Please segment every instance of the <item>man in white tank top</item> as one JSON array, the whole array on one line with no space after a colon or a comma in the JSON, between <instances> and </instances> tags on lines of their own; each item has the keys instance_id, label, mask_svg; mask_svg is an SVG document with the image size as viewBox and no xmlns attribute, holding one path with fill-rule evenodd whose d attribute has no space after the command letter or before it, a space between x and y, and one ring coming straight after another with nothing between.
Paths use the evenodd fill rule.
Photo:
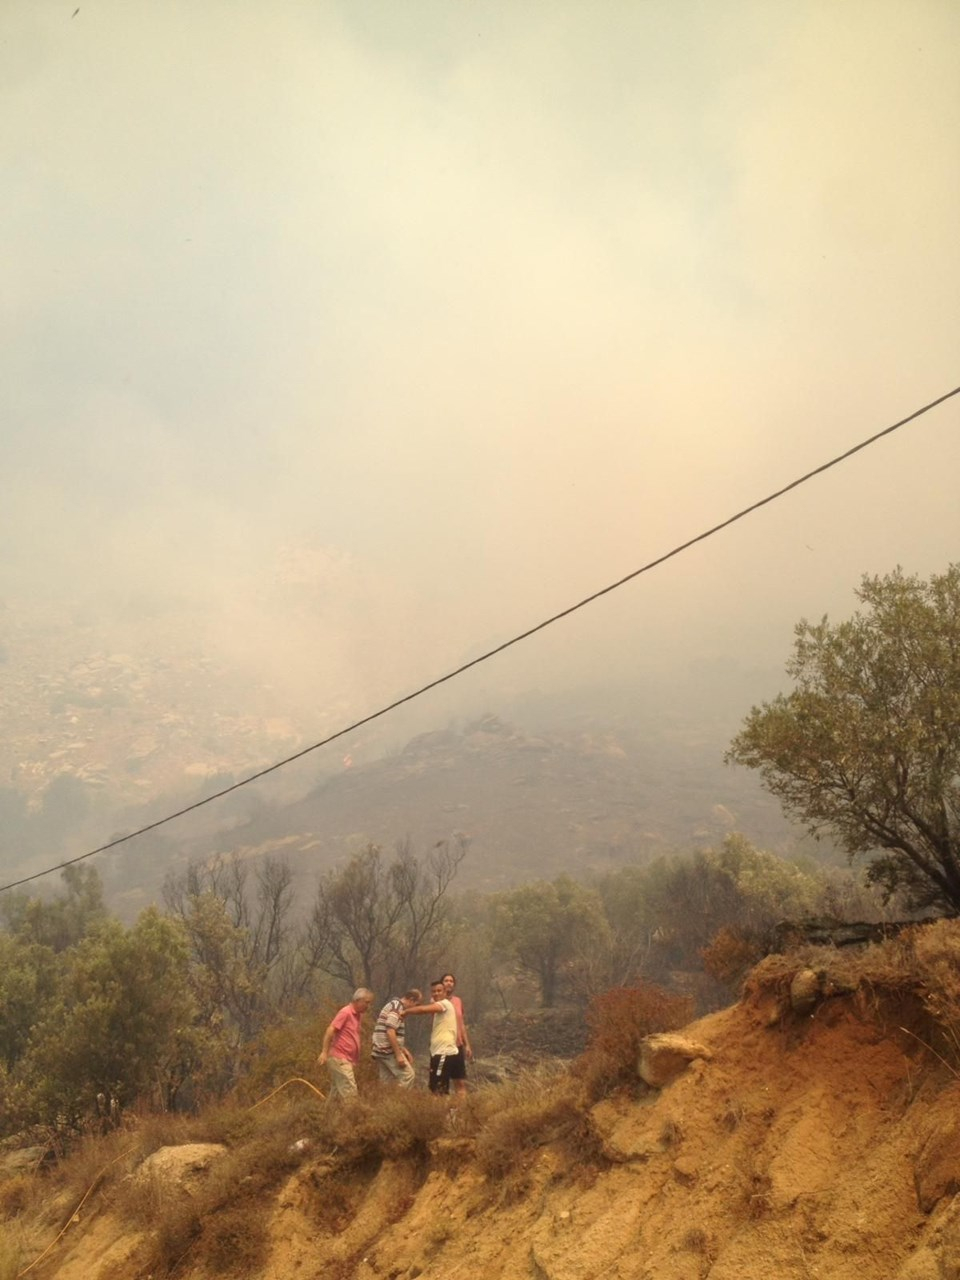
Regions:
<instances>
[{"instance_id":1,"label":"man in white tank top","mask_svg":"<svg viewBox=\"0 0 960 1280\"><path fill-rule=\"evenodd\" d=\"M446 991L442 979L431 983L432 1003L421 1005L402 1010L401 1018L422 1014L433 1014L433 1022L431 1030L429 1088L432 1093L446 1095L450 1093L451 1066L456 1064L459 1060L457 1015L453 1005L446 995Z\"/></svg>"}]
</instances>

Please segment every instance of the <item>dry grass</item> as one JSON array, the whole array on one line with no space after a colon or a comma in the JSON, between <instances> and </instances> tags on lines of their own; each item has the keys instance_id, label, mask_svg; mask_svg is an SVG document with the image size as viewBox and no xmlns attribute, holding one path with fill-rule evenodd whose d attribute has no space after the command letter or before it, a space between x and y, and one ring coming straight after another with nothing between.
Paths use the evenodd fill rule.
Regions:
<instances>
[{"instance_id":1,"label":"dry grass","mask_svg":"<svg viewBox=\"0 0 960 1280\"><path fill-rule=\"evenodd\" d=\"M960 1074L960 920L942 920L904 930L898 937L862 948L805 947L765 958L748 975L743 988L744 1000L759 1002L773 994L787 1017L790 983L799 969L808 968L822 973L823 998L851 996L862 1016L872 1018L892 1032L905 1031L917 1045L932 1051L954 1074Z\"/></svg>"},{"instance_id":2,"label":"dry grass","mask_svg":"<svg viewBox=\"0 0 960 1280\"><path fill-rule=\"evenodd\" d=\"M445 1100L414 1091L385 1086L371 1091L369 1096L356 1102L348 1108L324 1110L312 1135L318 1143L335 1150L339 1161L353 1165L380 1161L385 1158L421 1158L426 1156L431 1142L446 1133L451 1107Z\"/></svg>"},{"instance_id":3,"label":"dry grass","mask_svg":"<svg viewBox=\"0 0 960 1280\"><path fill-rule=\"evenodd\" d=\"M0 1280L15 1280L19 1274L24 1261L22 1246L17 1232L9 1227L0 1226Z\"/></svg>"},{"instance_id":4,"label":"dry grass","mask_svg":"<svg viewBox=\"0 0 960 1280\"><path fill-rule=\"evenodd\" d=\"M710 1252L710 1238L702 1228L694 1227L688 1229L681 1238L681 1248L688 1251L704 1254Z\"/></svg>"},{"instance_id":5,"label":"dry grass","mask_svg":"<svg viewBox=\"0 0 960 1280\"><path fill-rule=\"evenodd\" d=\"M770 1213L772 1208L771 1191L772 1184L770 1178L764 1175L754 1174L751 1178L747 1195L746 1206L747 1215L751 1219L760 1219Z\"/></svg>"},{"instance_id":6,"label":"dry grass","mask_svg":"<svg viewBox=\"0 0 960 1280\"><path fill-rule=\"evenodd\" d=\"M273 1190L301 1163L302 1155L296 1144L314 1119L308 1106L281 1105L247 1113L223 1106L208 1116L175 1127L175 1144L162 1142L165 1125L146 1125L143 1147L150 1149L187 1142L220 1142L228 1149L188 1190L155 1176L128 1179L116 1194L114 1207L139 1229L150 1233L152 1244L146 1270L168 1275L189 1252L192 1262L214 1276L234 1270L239 1274L254 1274L266 1256L268 1222Z\"/></svg>"},{"instance_id":7,"label":"dry grass","mask_svg":"<svg viewBox=\"0 0 960 1280\"><path fill-rule=\"evenodd\" d=\"M596 1101L617 1088L638 1083L637 1066L641 1041L649 1034L677 1029L690 1021L694 1003L687 997L675 996L652 984L639 984L629 988L615 988L595 998L587 1010L586 1019L590 1032L588 1047L575 1064L574 1073L582 1081L588 1101Z\"/></svg>"},{"instance_id":8,"label":"dry grass","mask_svg":"<svg viewBox=\"0 0 960 1280\"><path fill-rule=\"evenodd\" d=\"M334 1230L339 1226L331 1184L357 1182L356 1191L341 1208L352 1216L369 1172L389 1156L424 1160L431 1142L446 1131L450 1107L439 1099L385 1088L347 1108L332 1108L310 1097L283 1095L254 1111L231 1102L219 1105L196 1117L160 1115L141 1117L135 1128L80 1140L53 1168L42 1174L17 1176L2 1183L0 1209L8 1219L42 1204L45 1231L68 1223L84 1195L90 1204L105 1202L146 1237L137 1259L143 1274L173 1275L186 1257L206 1274L254 1275L267 1255L269 1220L276 1188L303 1162L306 1153L322 1156L326 1171L337 1178L321 1176ZM162 1147L219 1142L227 1151L186 1189L157 1174L134 1174L148 1156ZM0 1254L0 1266L11 1248L7 1242Z\"/></svg>"},{"instance_id":9,"label":"dry grass","mask_svg":"<svg viewBox=\"0 0 960 1280\"><path fill-rule=\"evenodd\" d=\"M6 1221L20 1216L34 1206L37 1196L37 1180L33 1174L17 1174L0 1182L0 1221Z\"/></svg>"},{"instance_id":10,"label":"dry grass","mask_svg":"<svg viewBox=\"0 0 960 1280\"><path fill-rule=\"evenodd\" d=\"M664 1149L669 1149L677 1147L682 1143L684 1134L681 1124L674 1118L668 1117L662 1125L659 1142Z\"/></svg>"},{"instance_id":11,"label":"dry grass","mask_svg":"<svg viewBox=\"0 0 960 1280\"><path fill-rule=\"evenodd\" d=\"M449 1108L436 1098L385 1088L346 1107L332 1107L301 1097L274 1101L254 1111L224 1104L192 1120L158 1117L144 1123L138 1144L142 1157L161 1146L195 1142L218 1142L228 1149L188 1191L154 1177L130 1178L115 1192L113 1206L141 1230L149 1232L152 1243L141 1265L156 1275L172 1274L184 1257L209 1275L251 1275L262 1267L268 1247L268 1231L275 1190L303 1161L306 1153L322 1156L323 1165L316 1173L323 1185L321 1229L339 1231L353 1214L367 1176L386 1158L425 1159L430 1143L444 1132ZM352 1182L360 1178L354 1196Z\"/></svg>"},{"instance_id":12,"label":"dry grass","mask_svg":"<svg viewBox=\"0 0 960 1280\"><path fill-rule=\"evenodd\" d=\"M512 1194L522 1189L532 1162L539 1150L549 1144L558 1144L565 1150L571 1175L579 1177L590 1176L606 1164L600 1140L593 1127L579 1083L567 1074L545 1079L542 1074L533 1072L519 1078L513 1085L490 1090L480 1104L487 1112L477 1115L476 1157L478 1166L490 1181L497 1184L502 1194Z\"/></svg>"}]
</instances>

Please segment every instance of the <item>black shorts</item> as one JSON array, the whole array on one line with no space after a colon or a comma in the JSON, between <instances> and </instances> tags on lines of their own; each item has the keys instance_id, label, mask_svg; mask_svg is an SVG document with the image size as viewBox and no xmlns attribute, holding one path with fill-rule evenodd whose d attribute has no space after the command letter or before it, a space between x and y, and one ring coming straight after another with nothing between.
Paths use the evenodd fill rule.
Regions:
<instances>
[{"instance_id":1,"label":"black shorts","mask_svg":"<svg viewBox=\"0 0 960 1280\"><path fill-rule=\"evenodd\" d=\"M436 1094L449 1094L449 1083L451 1079L464 1079L466 1074L462 1053L433 1055L430 1060L429 1081L429 1090Z\"/></svg>"}]
</instances>

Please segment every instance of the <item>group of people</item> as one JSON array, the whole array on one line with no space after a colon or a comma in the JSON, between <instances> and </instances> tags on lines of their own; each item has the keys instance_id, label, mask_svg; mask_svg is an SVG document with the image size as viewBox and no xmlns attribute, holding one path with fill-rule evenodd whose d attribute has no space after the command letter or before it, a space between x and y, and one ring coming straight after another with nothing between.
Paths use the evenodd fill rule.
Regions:
<instances>
[{"instance_id":1,"label":"group of people","mask_svg":"<svg viewBox=\"0 0 960 1280\"><path fill-rule=\"evenodd\" d=\"M416 1076L413 1057L405 1044L405 1022L412 1015L432 1015L428 1085L432 1094L449 1095L452 1081L457 1094L467 1091L466 1064L473 1056L461 999L454 993L456 978L451 972L431 984L431 1001L424 1004L421 990L414 988L386 1002L379 1014L373 1031L371 1053L382 1080L405 1089L413 1086ZM357 988L350 1002L339 1010L326 1029L318 1062L327 1068L333 1096L345 1099L358 1094L355 1072L361 1053L361 1019L374 1000L373 993L366 988Z\"/></svg>"}]
</instances>

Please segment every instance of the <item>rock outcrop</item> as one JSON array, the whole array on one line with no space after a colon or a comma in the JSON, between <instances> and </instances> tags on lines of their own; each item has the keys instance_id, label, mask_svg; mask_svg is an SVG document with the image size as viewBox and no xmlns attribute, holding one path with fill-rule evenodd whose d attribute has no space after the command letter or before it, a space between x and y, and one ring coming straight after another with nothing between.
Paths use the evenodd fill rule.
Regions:
<instances>
[{"instance_id":1,"label":"rock outcrop","mask_svg":"<svg viewBox=\"0 0 960 1280\"><path fill-rule=\"evenodd\" d=\"M673 1033L662 1033L646 1037L642 1042L637 1070L641 1080L652 1087L662 1088L687 1069L691 1062L698 1059L709 1060L712 1056L711 1050L705 1046L684 1036Z\"/></svg>"}]
</instances>

